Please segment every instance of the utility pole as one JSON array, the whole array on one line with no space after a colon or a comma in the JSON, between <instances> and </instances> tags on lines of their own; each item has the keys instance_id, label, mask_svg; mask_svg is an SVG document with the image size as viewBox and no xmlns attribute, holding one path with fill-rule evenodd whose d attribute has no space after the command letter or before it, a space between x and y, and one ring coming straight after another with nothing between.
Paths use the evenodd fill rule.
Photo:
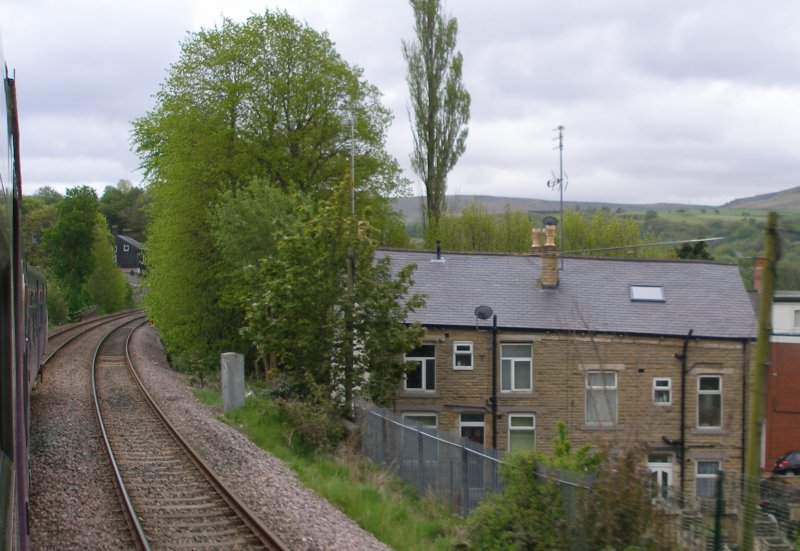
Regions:
<instances>
[{"instance_id":1,"label":"utility pole","mask_svg":"<svg viewBox=\"0 0 800 551\"><path fill-rule=\"evenodd\" d=\"M761 431L765 398L765 383L769 365L770 352L771 314L776 265L779 256L777 236L777 213L771 211L768 216L765 243L765 265L762 277L762 286L759 299L758 332L754 369L751 375L750 384L748 429L745 454L744 491L742 509L740 547L740 551L752 551L754 542L754 532L756 505L759 493Z\"/></svg>"}]
</instances>

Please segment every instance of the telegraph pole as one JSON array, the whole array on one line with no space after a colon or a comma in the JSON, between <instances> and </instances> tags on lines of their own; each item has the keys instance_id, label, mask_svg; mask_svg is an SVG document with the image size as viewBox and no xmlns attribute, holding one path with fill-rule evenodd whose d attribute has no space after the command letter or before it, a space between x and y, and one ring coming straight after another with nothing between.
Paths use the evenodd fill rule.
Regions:
<instances>
[{"instance_id":1,"label":"telegraph pole","mask_svg":"<svg viewBox=\"0 0 800 551\"><path fill-rule=\"evenodd\" d=\"M765 243L765 263L759 300L758 333L754 370L751 375L749 400L750 404L745 455L744 489L741 524L740 551L752 551L754 542L755 511L760 487L760 456L761 434L765 397L765 383L768 371L770 355L771 314L776 266L778 258L777 223L778 215L771 211L768 216Z\"/></svg>"}]
</instances>

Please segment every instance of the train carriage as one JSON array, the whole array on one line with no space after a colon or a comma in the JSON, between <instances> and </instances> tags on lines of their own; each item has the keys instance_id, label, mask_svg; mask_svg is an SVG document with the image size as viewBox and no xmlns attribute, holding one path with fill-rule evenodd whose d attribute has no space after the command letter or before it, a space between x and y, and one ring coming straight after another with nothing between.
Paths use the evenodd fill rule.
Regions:
<instances>
[{"instance_id":1,"label":"train carriage","mask_svg":"<svg viewBox=\"0 0 800 551\"><path fill-rule=\"evenodd\" d=\"M25 265L21 253L20 225L22 192L20 168L18 120L16 110L16 95L14 79L9 77L6 69L0 93L0 125L5 130L0 137L0 548L26 550L29 545L28 499L29 493L28 464L28 452L30 417L30 392L39 374L40 364L47 338L46 284L44 278ZM0 60L4 59L0 49Z\"/></svg>"}]
</instances>

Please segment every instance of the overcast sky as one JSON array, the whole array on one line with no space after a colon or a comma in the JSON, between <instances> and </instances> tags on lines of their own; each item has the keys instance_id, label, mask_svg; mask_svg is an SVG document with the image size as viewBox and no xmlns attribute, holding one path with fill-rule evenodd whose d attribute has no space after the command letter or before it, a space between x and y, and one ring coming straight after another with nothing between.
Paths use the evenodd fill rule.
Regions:
<instances>
[{"instance_id":1,"label":"overcast sky","mask_svg":"<svg viewBox=\"0 0 800 551\"><path fill-rule=\"evenodd\" d=\"M458 48L464 55L464 82L473 99L466 152L448 178L448 193L558 199L545 185L559 166L555 127L565 126L563 160L569 182L564 199L632 203L667 202L719 205L733 199L800 186L800 3L795 0L751 1L643 0L448 0L444 7L459 23ZM384 93L384 102L395 114L387 145L419 192L422 188L408 166L412 141L407 112L408 96L400 40L413 38L411 8L405 0L285 0L267 3L247 0L3 0L0 4L0 27L6 64L16 73L22 138L23 180L26 194L46 184L62 192L68 187L89 183L99 191L123 178L141 183L137 157L130 151L130 122L153 108L153 98L187 33L219 25L222 15L241 22L251 13L280 8L319 31L327 31L345 60L365 69L365 78Z\"/></svg>"}]
</instances>

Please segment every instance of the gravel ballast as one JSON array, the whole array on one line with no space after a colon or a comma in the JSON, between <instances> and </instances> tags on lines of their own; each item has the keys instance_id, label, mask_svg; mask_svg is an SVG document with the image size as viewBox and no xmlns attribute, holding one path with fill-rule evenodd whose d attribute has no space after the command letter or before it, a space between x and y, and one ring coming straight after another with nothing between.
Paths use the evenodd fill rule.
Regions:
<instances>
[{"instance_id":1,"label":"gravel ballast","mask_svg":"<svg viewBox=\"0 0 800 551\"><path fill-rule=\"evenodd\" d=\"M132 357L143 382L164 413L216 474L251 510L257 517L293 550L384 550L389 549L336 508L300 483L294 472L278 459L257 447L238 431L216 418L222 412L198 402L191 392L185 376L170 369L156 330L149 326L135 332L132 342ZM120 538L118 507L97 439L96 423L89 405L89 355L87 350L84 361L72 356L49 367L44 380L34 392L32 434L32 486L31 490L32 544L33 549L75 548L122 549L131 545Z\"/></svg>"}]
</instances>

